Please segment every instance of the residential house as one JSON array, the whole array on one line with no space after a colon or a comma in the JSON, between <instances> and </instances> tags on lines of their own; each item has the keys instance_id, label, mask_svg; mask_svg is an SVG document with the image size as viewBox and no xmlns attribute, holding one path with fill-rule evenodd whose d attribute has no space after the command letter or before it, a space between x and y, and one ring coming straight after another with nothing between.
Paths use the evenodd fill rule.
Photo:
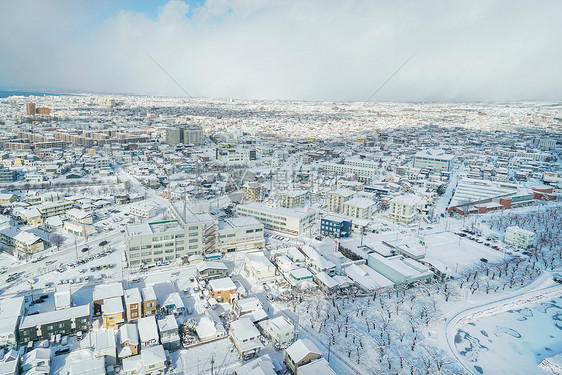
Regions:
<instances>
[{"instance_id":1,"label":"residential house","mask_svg":"<svg viewBox=\"0 0 562 375\"><path fill-rule=\"evenodd\" d=\"M321 358L321 352L310 340L306 339L299 339L285 350L285 363L289 371L293 374L297 375L297 369L301 366L311 362L314 360Z\"/></svg>"},{"instance_id":2,"label":"residential house","mask_svg":"<svg viewBox=\"0 0 562 375\"><path fill-rule=\"evenodd\" d=\"M159 329L161 342L165 349L171 351L179 349L181 345L177 321L173 315L168 315L161 319L158 320L158 327Z\"/></svg>"},{"instance_id":3,"label":"residential house","mask_svg":"<svg viewBox=\"0 0 562 375\"><path fill-rule=\"evenodd\" d=\"M50 374L50 368L51 360L50 362L51 349L47 348L37 348L32 350L25 354L23 358L23 362L21 366L21 372L27 374Z\"/></svg>"},{"instance_id":4,"label":"residential house","mask_svg":"<svg viewBox=\"0 0 562 375\"><path fill-rule=\"evenodd\" d=\"M211 280L209 283L209 286L212 298L214 298L218 303L225 302L232 302L237 296L236 289L237 289L234 283L228 276L224 278Z\"/></svg>"},{"instance_id":5,"label":"residential house","mask_svg":"<svg viewBox=\"0 0 562 375\"><path fill-rule=\"evenodd\" d=\"M117 360L116 332L112 329L100 331L95 333L94 348L94 357L103 357L106 365L115 365L117 362Z\"/></svg>"},{"instance_id":6,"label":"residential house","mask_svg":"<svg viewBox=\"0 0 562 375\"><path fill-rule=\"evenodd\" d=\"M5 348L9 349L17 346L17 335L19 322L24 310L24 297L9 297L0 300L0 349Z\"/></svg>"},{"instance_id":7,"label":"residential house","mask_svg":"<svg viewBox=\"0 0 562 375\"><path fill-rule=\"evenodd\" d=\"M102 313L103 327L107 329L118 329L120 325L125 324L124 315L123 302L121 296L114 297L105 299L102 308Z\"/></svg>"},{"instance_id":8,"label":"residential house","mask_svg":"<svg viewBox=\"0 0 562 375\"><path fill-rule=\"evenodd\" d=\"M259 339L260 337L260 333L249 318L242 318L230 323L230 337L239 353L244 360L254 357L261 349L262 345Z\"/></svg>"},{"instance_id":9,"label":"residential house","mask_svg":"<svg viewBox=\"0 0 562 375\"><path fill-rule=\"evenodd\" d=\"M143 316L146 317L151 316L155 314L157 309L157 300L156 295L152 286L148 286L142 289L143 303L142 301L143 309Z\"/></svg>"},{"instance_id":10,"label":"residential house","mask_svg":"<svg viewBox=\"0 0 562 375\"><path fill-rule=\"evenodd\" d=\"M263 283L270 281L273 281L276 273L276 269L274 265L262 254L256 253L247 253L244 258L244 269L247 275Z\"/></svg>"},{"instance_id":11,"label":"residential house","mask_svg":"<svg viewBox=\"0 0 562 375\"><path fill-rule=\"evenodd\" d=\"M75 208L73 208L68 211L67 211L65 215L68 220L72 222L83 224L93 224L93 216L91 212L87 212L83 210Z\"/></svg>"},{"instance_id":12,"label":"residential house","mask_svg":"<svg viewBox=\"0 0 562 375\"><path fill-rule=\"evenodd\" d=\"M158 345L150 347L143 348L140 355L126 358L123 361L123 373L126 375L164 375L166 368L166 363L167 359L166 354L162 345Z\"/></svg>"},{"instance_id":13,"label":"residential house","mask_svg":"<svg viewBox=\"0 0 562 375\"><path fill-rule=\"evenodd\" d=\"M139 319L137 324L139 335L141 347L143 348L156 345L160 344L159 336L158 331L156 320L154 316L147 316Z\"/></svg>"},{"instance_id":14,"label":"residential house","mask_svg":"<svg viewBox=\"0 0 562 375\"><path fill-rule=\"evenodd\" d=\"M139 339L137 327L135 324L125 324L119 327L118 336L119 347L118 352L118 358L121 360L128 357L136 355L139 353Z\"/></svg>"},{"instance_id":15,"label":"residential house","mask_svg":"<svg viewBox=\"0 0 562 375\"><path fill-rule=\"evenodd\" d=\"M138 288L128 289L124 290L124 296L127 322L137 321L142 315L142 300L140 292Z\"/></svg>"},{"instance_id":16,"label":"residential house","mask_svg":"<svg viewBox=\"0 0 562 375\"><path fill-rule=\"evenodd\" d=\"M330 369L328 362L324 358L320 358L311 362L307 364L302 365L298 367L296 375L316 375L320 374L325 375L338 375L331 367Z\"/></svg>"},{"instance_id":17,"label":"residential house","mask_svg":"<svg viewBox=\"0 0 562 375\"><path fill-rule=\"evenodd\" d=\"M294 338L294 328L292 323L291 323L285 318L279 315L278 317L271 319L259 322L258 324L264 336L268 337L270 339L277 345L280 347L286 347L291 344Z\"/></svg>"},{"instance_id":18,"label":"residential house","mask_svg":"<svg viewBox=\"0 0 562 375\"><path fill-rule=\"evenodd\" d=\"M223 278L227 276L228 268L223 262L219 261L205 261L196 265L197 273L197 280L202 281L214 279Z\"/></svg>"},{"instance_id":19,"label":"residential house","mask_svg":"<svg viewBox=\"0 0 562 375\"><path fill-rule=\"evenodd\" d=\"M122 285L119 281L118 283L99 284L94 287L93 295L94 313L96 315L100 313L105 300L115 297L122 297L124 293Z\"/></svg>"}]
</instances>

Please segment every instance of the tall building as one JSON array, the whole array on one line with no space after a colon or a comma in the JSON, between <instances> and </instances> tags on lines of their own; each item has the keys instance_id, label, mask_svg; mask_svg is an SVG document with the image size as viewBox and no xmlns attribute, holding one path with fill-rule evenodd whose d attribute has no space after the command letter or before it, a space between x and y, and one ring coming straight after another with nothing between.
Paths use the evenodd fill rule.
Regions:
<instances>
[{"instance_id":1,"label":"tall building","mask_svg":"<svg viewBox=\"0 0 562 375\"><path fill-rule=\"evenodd\" d=\"M32 102L28 102L27 104L26 102L26 112L28 116L34 116L36 113L36 104Z\"/></svg>"},{"instance_id":2,"label":"tall building","mask_svg":"<svg viewBox=\"0 0 562 375\"><path fill-rule=\"evenodd\" d=\"M410 224L414 223L417 217L418 212L424 205L422 199L414 195L410 195L406 196L401 196L393 198L389 203L389 209L387 218L391 221L398 223L406 224Z\"/></svg>"},{"instance_id":3,"label":"tall building","mask_svg":"<svg viewBox=\"0 0 562 375\"><path fill-rule=\"evenodd\" d=\"M50 115L51 113L51 109L47 107L43 106L36 109L36 113L42 115Z\"/></svg>"},{"instance_id":4,"label":"tall building","mask_svg":"<svg viewBox=\"0 0 562 375\"><path fill-rule=\"evenodd\" d=\"M263 202L265 193L265 188L258 182L255 181L246 183L243 187L243 201Z\"/></svg>"},{"instance_id":5,"label":"tall building","mask_svg":"<svg viewBox=\"0 0 562 375\"><path fill-rule=\"evenodd\" d=\"M166 129L166 143L170 145L174 146L178 144L185 144L202 145L204 140L203 130L200 126L196 125L189 125L187 126L171 127Z\"/></svg>"}]
</instances>

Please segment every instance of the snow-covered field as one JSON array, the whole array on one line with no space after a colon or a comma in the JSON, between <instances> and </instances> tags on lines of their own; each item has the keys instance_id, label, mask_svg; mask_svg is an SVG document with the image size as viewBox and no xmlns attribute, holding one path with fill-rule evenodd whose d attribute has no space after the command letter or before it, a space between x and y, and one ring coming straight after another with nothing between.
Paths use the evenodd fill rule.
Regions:
<instances>
[{"instance_id":1,"label":"snow-covered field","mask_svg":"<svg viewBox=\"0 0 562 375\"><path fill-rule=\"evenodd\" d=\"M466 324L459 328L455 337L455 345L464 362L478 372L486 374L545 374L537 366L545 358L553 355L562 352L562 297L519 309L510 310Z\"/></svg>"}]
</instances>

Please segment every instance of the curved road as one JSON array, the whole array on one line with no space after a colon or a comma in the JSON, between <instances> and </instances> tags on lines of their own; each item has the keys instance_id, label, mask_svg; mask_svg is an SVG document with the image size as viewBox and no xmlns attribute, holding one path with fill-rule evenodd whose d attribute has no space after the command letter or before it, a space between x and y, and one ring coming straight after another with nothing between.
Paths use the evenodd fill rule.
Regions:
<instances>
[{"instance_id":1,"label":"curved road","mask_svg":"<svg viewBox=\"0 0 562 375\"><path fill-rule=\"evenodd\" d=\"M454 340L456 333L457 326L460 320L472 314L492 308L496 305L499 307L508 303L528 298L534 296L539 296L549 291L557 291L556 295L562 295L562 285L558 284L553 284L543 287L536 288L536 284L544 284L552 275L545 273L544 275L525 287L513 292L513 295L506 297L499 296L479 305L467 308L460 311L453 311L449 312L453 316L445 316L446 322L442 328L445 335L445 339L447 343L447 347L450 353L468 373L477 374L474 370L467 366L457 351L454 344Z\"/></svg>"}]
</instances>

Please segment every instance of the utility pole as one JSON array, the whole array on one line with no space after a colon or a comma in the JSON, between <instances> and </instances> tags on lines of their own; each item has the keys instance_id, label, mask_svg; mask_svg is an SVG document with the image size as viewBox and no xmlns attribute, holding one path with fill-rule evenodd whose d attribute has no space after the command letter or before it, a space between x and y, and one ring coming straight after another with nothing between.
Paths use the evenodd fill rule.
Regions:
<instances>
[{"instance_id":1,"label":"utility pole","mask_svg":"<svg viewBox=\"0 0 562 375\"><path fill-rule=\"evenodd\" d=\"M75 246L76 260L78 260L78 254L77 245L77 241L76 237L74 237L75 241Z\"/></svg>"},{"instance_id":2,"label":"utility pole","mask_svg":"<svg viewBox=\"0 0 562 375\"><path fill-rule=\"evenodd\" d=\"M211 375L214 375L214 354L211 359Z\"/></svg>"}]
</instances>

